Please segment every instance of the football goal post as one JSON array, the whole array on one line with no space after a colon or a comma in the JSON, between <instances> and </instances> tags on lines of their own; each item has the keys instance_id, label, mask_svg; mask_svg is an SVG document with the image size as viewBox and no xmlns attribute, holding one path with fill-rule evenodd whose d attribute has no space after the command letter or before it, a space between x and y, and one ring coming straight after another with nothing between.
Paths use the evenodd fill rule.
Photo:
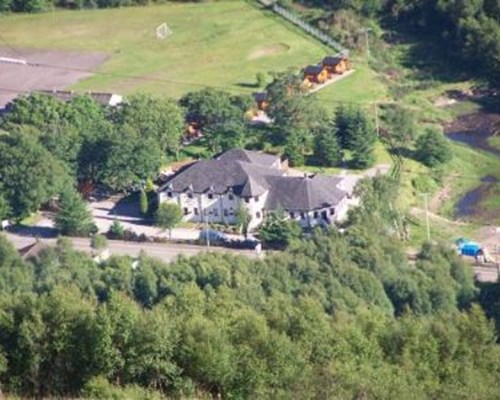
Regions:
<instances>
[{"instance_id":1,"label":"football goal post","mask_svg":"<svg viewBox=\"0 0 500 400\"><path fill-rule=\"evenodd\" d=\"M173 33L171 29L168 27L167 23L161 23L156 29L156 38L159 39L165 39Z\"/></svg>"}]
</instances>

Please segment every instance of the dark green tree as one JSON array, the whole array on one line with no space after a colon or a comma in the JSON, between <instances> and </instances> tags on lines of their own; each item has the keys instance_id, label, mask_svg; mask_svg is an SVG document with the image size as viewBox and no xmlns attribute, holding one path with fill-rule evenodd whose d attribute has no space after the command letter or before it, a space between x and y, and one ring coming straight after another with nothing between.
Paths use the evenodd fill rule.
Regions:
<instances>
[{"instance_id":1,"label":"dark green tree","mask_svg":"<svg viewBox=\"0 0 500 400\"><path fill-rule=\"evenodd\" d=\"M160 149L164 153L168 152L172 154L176 154L179 148L184 129L184 116L182 110L173 99L165 97L155 97L142 94L131 97L113 113L113 120L121 125L127 125L133 128L142 139L149 139L149 143L155 143Z\"/></svg>"},{"instance_id":2,"label":"dark green tree","mask_svg":"<svg viewBox=\"0 0 500 400\"><path fill-rule=\"evenodd\" d=\"M334 125L330 124L331 125L325 125L315 133L314 144L314 160L319 164L326 167L332 167L338 165L342 159L342 152L336 132L336 129Z\"/></svg>"},{"instance_id":3,"label":"dark green tree","mask_svg":"<svg viewBox=\"0 0 500 400\"><path fill-rule=\"evenodd\" d=\"M241 203L239 203L237 208L235 212L235 215L238 227L245 237L247 237L248 233L248 228L251 221L252 217L247 207L246 207Z\"/></svg>"},{"instance_id":4,"label":"dark green tree","mask_svg":"<svg viewBox=\"0 0 500 400\"><path fill-rule=\"evenodd\" d=\"M140 213L143 215L147 215L149 209L148 202L148 197L145 191L143 190L140 191L139 199Z\"/></svg>"},{"instance_id":5,"label":"dark green tree","mask_svg":"<svg viewBox=\"0 0 500 400\"><path fill-rule=\"evenodd\" d=\"M37 211L42 204L48 201L60 191L70 180L65 169L35 138L21 130L0 136L0 172L2 188L2 195L9 205L13 217L19 219L27 216L31 213Z\"/></svg>"},{"instance_id":6,"label":"dark green tree","mask_svg":"<svg viewBox=\"0 0 500 400\"><path fill-rule=\"evenodd\" d=\"M452 151L448 142L443 133L435 129L426 129L428 130L417 139L416 148L416 156L419 161L430 167L435 167L451 160L452 156Z\"/></svg>"},{"instance_id":7,"label":"dark green tree","mask_svg":"<svg viewBox=\"0 0 500 400\"><path fill-rule=\"evenodd\" d=\"M156 224L160 227L169 231L169 236L171 240L171 231L177 224L181 222L183 214L181 208L177 204L164 202L159 205L156 215Z\"/></svg>"},{"instance_id":8,"label":"dark green tree","mask_svg":"<svg viewBox=\"0 0 500 400\"><path fill-rule=\"evenodd\" d=\"M114 190L124 190L152 176L156 176L162 160L162 154L160 149L152 139L144 139L139 136L135 130L128 126L123 126L120 130L114 133L104 147L107 148L104 165L100 166L101 181Z\"/></svg>"},{"instance_id":9,"label":"dark green tree","mask_svg":"<svg viewBox=\"0 0 500 400\"><path fill-rule=\"evenodd\" d=\"M259 237L265 245L274 248L283 248L289 245L294 240L299 238L301 233L301 229L297 222L288 220L282 210L278 210L273 212L268 213L259 229L258 233Z\"/></svg>"},{"instance_id":10,"label":"dark green tree","mask_svg":"<svg viewBox=\"0 0 500 400\"><path fill-rule=\"evenodd\" d=\"M94 232L95 228L90 211L78 192L72 188L67 188L61 192L59 202L60 209L56 215L55 219L55 223L61 234L69 236L87 236Z\"/></svg>"}]
</instances>

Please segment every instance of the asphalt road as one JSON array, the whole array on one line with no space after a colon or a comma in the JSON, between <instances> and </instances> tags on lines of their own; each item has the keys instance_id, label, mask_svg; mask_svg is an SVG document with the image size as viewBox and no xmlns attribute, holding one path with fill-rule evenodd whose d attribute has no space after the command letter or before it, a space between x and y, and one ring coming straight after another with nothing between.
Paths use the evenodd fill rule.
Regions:
<instances>
[{"instance_id":1,"label":"asphalt road","mask_svg":"<svg viewBox=\"0 0 500 400\"><path fill-rule=\"evenodd\" d=\"M217 247L213 247L208 248L203 246L155 243L141 243L112 240L108 240L108 250L113 255L119 255L137 257L143 250L148 256L160 259L165 262L171 262L176 260L178 256L182 255L187 256L193 256L200 253L209 251L212 252L224 252L251 257L256 257L256 252L249 250L240 250ZM16 235L10 233L6 233L7 237L14 245L18 249L32 244L35 240L33 237ZM75 249L81 251L91 253L90 240L85 238L70 238ZM58 239L49 238L51 239L39 239L44 243L50 245L54 245Z\"/></svg>"},{"instance_id":2,"label":"asphalt road","mask_svg":"<svg viewBox=\"0 0 500 400\"><path fill-rule=\"evenodd\" d=\"M108 250L113 255L118 255L136 257L143 251L149 256L159 259L165 262L171 262L176 260L179 255L192 256L204 252L223 252L240 255L253 258L258 256L255 251L245 250L230 249L213 246L209 248L202 246L161 243L141 243L112 240L108 240ZM499 268L495 266L478 266L472 265L477 280L481 282L496 282L500 274ZM6 236L14 245L18 249L25 247L33 243L36 240L31 236L23 236L5 232ZM89 253L92 251L89 239L83 238L70 238L75 249L81 251ZM57 239L53 238L45 238L39 240L49 245L54 245Z\"/></svg>"}]
</instances>

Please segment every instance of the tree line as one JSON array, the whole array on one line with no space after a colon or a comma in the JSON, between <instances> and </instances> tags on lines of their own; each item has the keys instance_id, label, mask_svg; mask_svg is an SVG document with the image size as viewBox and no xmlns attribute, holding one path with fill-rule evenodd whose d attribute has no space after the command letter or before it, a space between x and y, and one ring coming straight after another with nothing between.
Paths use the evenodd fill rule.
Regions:
<instances>
[{"instance_id":1,"label":"tree line","mask_svg":"<svg viewBox=\"0 0 500 400\"><path fill-rule=\"evenodd\" d=\"M5 394L29 397L150 398L170 397L233 398L398 398L410 394L414 398L496 398L500 369L495 328L475 302L479 295L471 271L446 245L423 244L414 266L408 263L400 242L391 235L391 215L382 212L393 199L390 178L375 178L362 184L363 204L351 213L349 227L345 232L316 230L309 239L295 240L286 251L258 260L218 253L181 258L169 265L142 255L135 261L127 257L113 257L101 264L76 251L62 238L54 248L45 249L34 258L24 262L4 237L0 237L0 385Z\"/></svg>"},{"instance_id":2,"label":"tree line","mask_svg":"<svg viewBox=\"0 0 500 400\"><path fill-rule=\"evenodd\" d=\"M167 2L167 0L81 0L0 0L0 13L9 12L23 12L34 13L45 12L55 8L80 9L114 8L132 6L145 6L151 4L162 4ZM202 0L173 0L177 2L198 2Z\"/></svg>"}]
</instances>

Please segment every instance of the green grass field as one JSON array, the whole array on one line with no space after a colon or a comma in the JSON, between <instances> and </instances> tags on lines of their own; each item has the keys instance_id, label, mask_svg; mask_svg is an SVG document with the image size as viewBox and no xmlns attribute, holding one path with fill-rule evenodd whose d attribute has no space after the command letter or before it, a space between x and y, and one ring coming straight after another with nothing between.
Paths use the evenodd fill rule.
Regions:
<instances>
[{"instance_id":1,"label":"green grass field","mask_svg":"<svg viewBox=\"0 0 500 400\"><path fill-rule=\"evenodd\" d=\"M0 28L2 35L8 43L15 46L56 50L76 50L105 52L111 57L100 69L99 74L75 85L75 89L114 91L127 94L138 90L169 95L175 97L204 86L213 86L244 93L253 91L256 72L273 72L299 68L320 59L329 51L320 44L267 14L242 1L227 1L196 4L168 4L155 6L100 10L76 11L63 11L34 15L14 15L0 18ZM174 33L165 40L155 39L155 27L166 21ZM130 77L139 77L147 80L138 80Z\"/></svg>"}]
</instances>

